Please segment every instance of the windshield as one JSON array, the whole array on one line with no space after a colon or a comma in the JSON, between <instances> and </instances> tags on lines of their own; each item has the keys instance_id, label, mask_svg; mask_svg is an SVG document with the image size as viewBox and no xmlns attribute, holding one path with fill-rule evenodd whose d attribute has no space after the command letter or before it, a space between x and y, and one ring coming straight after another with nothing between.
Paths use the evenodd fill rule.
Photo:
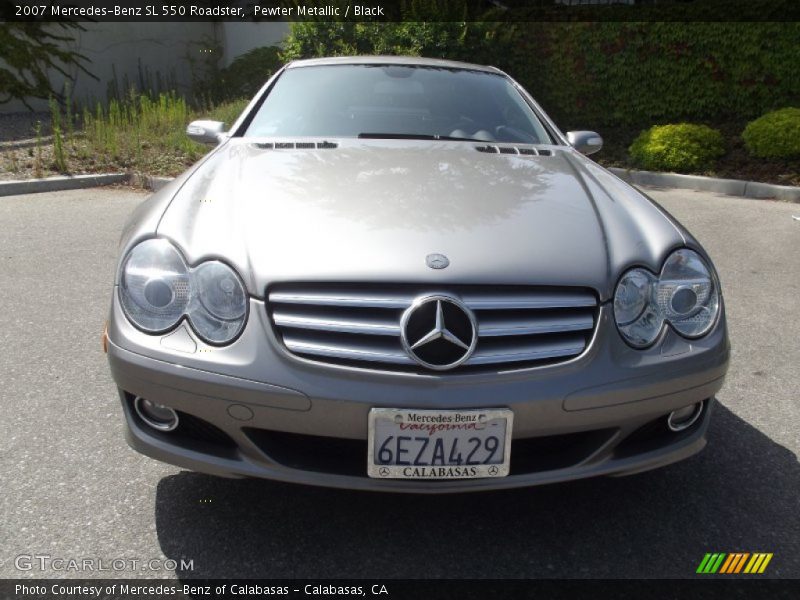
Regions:
<instances>
[{"instance_id":1,"label":"windshield","mask_svg":"<svg viewBox=\"0 0 800 600\"><path fill-rule=\"evenodd\" d=\"M451 139L469 139L494 142L551 143L550 137L529 106L507 78L498 74L470 70L415 66L375 65L330 65L292 68L286 70L276 82L246 129L245 135L258 137L273 136Z\"/></svg>"}]
</instances>

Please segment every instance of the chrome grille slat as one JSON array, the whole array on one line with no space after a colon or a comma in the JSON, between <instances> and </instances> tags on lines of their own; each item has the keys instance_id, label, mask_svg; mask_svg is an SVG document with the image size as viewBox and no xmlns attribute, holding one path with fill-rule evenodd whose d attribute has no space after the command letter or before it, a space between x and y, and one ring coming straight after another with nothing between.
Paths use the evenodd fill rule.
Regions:
<instances>
[{"instance_id":1,"label":"chrome grille slat","mask_svg":"<svg viewBox=\"0 0 800 600\"><path fill-rule=\"evenodd\" d=\"M485 294L465 294L461 296L465 304L473 310L497 310L530 309L567 308L592 307L596 305L596 299L590 294L577 294L573 295L544 293L540 295L522 294L510 294L504 296Z\"/></svg>"},{"instance_id":2,"label":"chrome grille slat","mask_svg":"<svg viewBox=\"0 0 800 600\"><path fill-rule=\"evenodd\" d=\"M535 316L517 320L486 317L480 320L479 327L479 337L494 337L554 333L587 330L593 328L593 318L589 313L580 315L560 316Z\"/></svg>"},{"instance_id":3,"label":"chrome grille slat","mask_svg":"<svg viewBox=\"0 0 800 600\"><path fill-rule=\"evenodd\" d=\"M401 351L398 345L397 352L386 349L381 350L352 346L334 345L298 339L285 335L284 343L288 349L298 354L319 356L333 358L369 361L406 365L414 364L414 361Z\"/></svg>"},{"instance_id":4,"label":"chrome grille slat","mask_svg":"<svg viewBox=\"0 0 800 600\"><path fill-rule=\"evenodd\" d=\"M351 333L373 335L387 335L400 336L400 327L398 321L369 319L342 318L304 314L294 314L277 309L273 313L273 320L275 324L281 327L345 333Z\"/></svg>"},{"instance_id":5,"label":"chrome grille slat","mask_svg":"<svg viewBox=\"0 0 800 600\"><path fill-rule=\"evenodd\" d=\"M309 292L299 293L278 293L269 294L269 300L273 303L324 306L333 306L375 308L404 308L410 305L414 298L414 295L391 294L381 295L359 294L355 292L345 292L330 294Z\"/></svg>"},{"instance_id":6,"label":"chrome grille slat","mask_svg":"<svg viewBox=\"0 0 800 600\"><path fill-rule=\"evenodd\" d=\"M480 349L465 363L468 365L480 365L517 362L574 355L579 354L585 347L585 341L580 338L540 343L532 343L522 346L510 348L484 351Z\"/></svg>"},{"instance_id":7,"label":"chrome grille slat","mask_svg":"<svg viewBox=\"0 0 800 600\"><path fill-rule=\"evenodd\" d=\"M346 364L384 370L429 372L406 353L400 341L400 321L404 312L417 298L441 294L457 298L474 312L477 323L478 341L474 354L453 372L458 372L486 368L520 368L563 361L581 354L587 347L597 322L597 302L595 294L588 289L511 286L307 283L303 284L281 284L268 291L266 307L276 334L290 353L319 362Z\"/></svg>"}]
</instances>

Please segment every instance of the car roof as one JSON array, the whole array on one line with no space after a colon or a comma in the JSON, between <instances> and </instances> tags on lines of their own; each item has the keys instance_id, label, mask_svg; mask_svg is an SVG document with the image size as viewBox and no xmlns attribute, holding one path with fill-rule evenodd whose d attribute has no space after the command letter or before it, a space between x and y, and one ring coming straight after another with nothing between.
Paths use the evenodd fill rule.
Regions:
<instances>
[{"instance_id":1,"label":"car roof","mask_svg":"<svg viewBox=\"0 0 800 600\"><path fill-rule=\"evenodd\" d=\"M286 68L296 68L310 66L339 65L393 65L435 67L449 69L458 69L479 71L503 74L500 70L494 67L440 59L420 57L402 56L341 56L335 57L316 58L292 61Z\"/></svg>"}]
</instances>

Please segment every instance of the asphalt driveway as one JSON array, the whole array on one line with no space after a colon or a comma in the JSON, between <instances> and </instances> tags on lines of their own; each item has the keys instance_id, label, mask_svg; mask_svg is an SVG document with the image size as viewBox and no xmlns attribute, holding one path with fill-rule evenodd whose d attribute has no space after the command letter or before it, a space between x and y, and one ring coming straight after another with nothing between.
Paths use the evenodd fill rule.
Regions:
<instances>
[{"instance_id":1,"label":"asphalt driveway","mask_svg":"<svg viewBox=\"0 0 800 600\"><path fill-rule=\"evenodd\" d=\"M100 189L0 198L0 573L0 577L89 576L93 574L15 569L18 555L193 560L193 570L178 570L177 576L226 577L691 577L705 552L774 552L768 575L800 578L800 401L800 222L791 219L800 206L684 191L650 191L651 195L691 229L716 260L726 298L733 352L730 372L711 426L709 446L703 453L679 465L629 478L603 479L523 490L456 496L399 496L329 490L259 481L231 481L185 472L138 455L126 447L118 402L99 343L109 299L117 241L124 219L146 196L137 191ZM121 571L116 576L173 576L165 572Z\"/></svg>"}]
</instances>

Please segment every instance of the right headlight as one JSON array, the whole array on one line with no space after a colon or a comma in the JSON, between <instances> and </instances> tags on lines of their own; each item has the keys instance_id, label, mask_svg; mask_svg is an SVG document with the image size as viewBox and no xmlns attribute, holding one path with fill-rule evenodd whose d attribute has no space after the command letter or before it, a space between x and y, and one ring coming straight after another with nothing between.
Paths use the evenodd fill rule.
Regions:
<instances>
[{"instance_id":1,"label":"right headlight","mask_svg":"<svg viewBox=\"0 0 800 600\"><path fill-rule=\"evenodd\" d=\"M688 249L678 249L667 258L658 277L643 268L631 269L623 275L616 288L614 299L614 315L617 326L624 339L639 349L654 343L667 321L680 335L689 338L701 337L710 331L716 321L720 305L719 289L712 271L698 253Z\"/></svg>"},{"instance_id":2,"label":"right headlight","mask_svg":"<svg viewBox=\"0 0 800 600\"><path fill-rule=\"evenodd\" d=\"M226 264L215 260L204 262L193 268L189 267L177 249L165 239L151 239L140 243L131 250L124 261L120 278L120 298L124 313L133 324L147 333L160 334L170 330L185 316L199 337L210 344L223 344L231 342L242 330L246 321L248 300L244 286L236 272Z\"/></svg>"}]
</instances>

